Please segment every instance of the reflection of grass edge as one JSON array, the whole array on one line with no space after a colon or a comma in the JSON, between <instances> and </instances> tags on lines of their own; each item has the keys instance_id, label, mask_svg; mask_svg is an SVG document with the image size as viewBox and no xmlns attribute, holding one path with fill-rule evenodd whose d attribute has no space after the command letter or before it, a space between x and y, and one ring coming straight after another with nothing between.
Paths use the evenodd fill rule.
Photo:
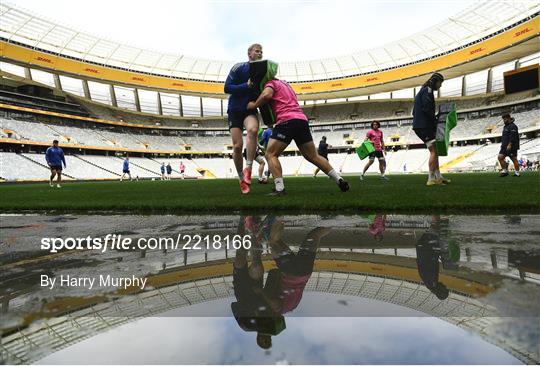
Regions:
<instances>
[{"instance_id":1,"label":"reflection of grass edge","mask_svg":"<svg viewBox=\"0 0 540 366\"><path fill-rule=\"evenodd\" d=\"M225 179L188 181L90 182L65 183L61 189L51 188L46 184L0 185L1 212L40 211L57 210L61 212L118 211L129 213L166 213L170 212L187 213L230 213L241 210L250 210L264 212L270 209L291 212L341 211L345 212L372 211L393 211L416 212L428 210L445 212L480 211L540 211L540 172L526 172L519 178L510 177L501 178L495 173L459 174L448 174L453 182L446 186L425 187L426 175L393 175L388 182L380 181L377 175L367 177L361 183L356 175L347 177L351 185L351 192L341 193L332 181L324 176L315 179L311 177L285 178L287 196L269 197L265 195L273 188L273 184L259 185L253 179L252 192L249 196L241 196L237 179Z\"/></svg>"}]
</instances>

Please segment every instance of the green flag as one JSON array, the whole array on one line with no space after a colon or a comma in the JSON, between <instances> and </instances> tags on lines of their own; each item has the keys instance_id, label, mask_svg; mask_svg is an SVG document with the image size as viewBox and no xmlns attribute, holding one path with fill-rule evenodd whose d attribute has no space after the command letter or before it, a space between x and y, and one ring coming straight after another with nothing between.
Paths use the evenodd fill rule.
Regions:
<instances>
[{"instance_id":1,"label":"green flag","mask_svg":"<svg viewBox=\"0 0 540 366\"><path fill-rule=\"evenodd\" d=\"M457 114L456 110L455 103L452 104L452 109L448 115L446 116L446 120L444 124L441 123L437 125L436 138L435 145L437 152L439 156L447 156L449 147L450 137L450 131L457 126Z\"/></svg>"}]
</instances>

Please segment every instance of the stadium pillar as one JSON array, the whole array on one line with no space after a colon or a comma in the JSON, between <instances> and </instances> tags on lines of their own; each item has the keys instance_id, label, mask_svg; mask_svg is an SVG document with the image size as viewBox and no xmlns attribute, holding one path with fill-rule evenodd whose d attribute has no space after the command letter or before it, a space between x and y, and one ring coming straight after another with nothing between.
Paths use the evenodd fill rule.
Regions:
<instances>
[{"instance_id":1,"label":"stadium pillar","mask_svg":"<svg viewBox=\"0 0 540 366\"><path fill-rule=\"evenodd\" d=\"M162 105L161 96L160 92L157 92L157 103L158 111L159 115L163 115L163 110Z\"/></svg>"},{"instance_id":2,"label":"stadium pillar","mask_svg":"<svg viewBox=\"0 0 540 366\"><path fill-rule=\"evenodd\" d=\"M200 99L200 117L201 117L205 116L202 114L204 114L203 111L203 101L201 96Z\"/></svg>"},{"instance_id":3,"label":"stadium pillar","mask_svg":"<svg viewBox=\"0 0 540 366\"><path fill-rule=\"evenodd\" d=\"M62 87L59 75L57 74L53 74L53 78L55 87L56 88L60 90L62 90Z\"/></svg>"},{"instance_id":4,"label":"stadium pillar","mask_svg":"<svg viewBox=\"0 0 540 366\"><path fill-rule=\"evenodd\" d=\"M90 100L92 99L91 96L89 88L88 81L83 79L82 82L84 97Z\"/></svg>"},{"instance_id":5,"label":"stadium pillar","mask_svg":"<svg viewBox=\"0 0 540 366\"><path fill-rule=\"evenodd\" d=\"M393 99L393 92L390 92L390 99ZM348 100L349 99L345 100L348 101Z\"/></svg>"},{"instance_id":6,"label":"stadium pillar","mask_svg":"<svg viewBox=\"0 0 540 366\"><path fill-rule=\"evenodd\" d=\"M492 84L493 72L491 67L488 71L486 85L486 93L491 93L492 91Z\"/></svg>"},{"instance_id":7,"label":"stadium pillar","mask_svg":"<svg viewBox=\"0 0 540 366\"><path fill-rule=\"evenodd\" d=\"M133 91L134 92L134 96L136 109L138 112L141 112L141 108L139 96L138 90L136 87Z\"/></svg>"},{"instance_id":8,"label":"stadium pillar","mask_svg":"<svg viewBox=\"0 0 540 366\"><path fill-rule=\"evenodd\" d=\"M224 116L223 103L223 99L221 99L220 102L221 112L221 116Z\"/></svg>"},{"instance_id":9,"label":"stadium pillar","mask_svg":"<svg viewBox=\"0 0 540 366\"><path fill-rule=\"evenodd\" d=\"M497 259L495 251L491 250L490 252L490 256L491 262L493 268L496 269L498 268Z\"/></svg>"},{"instance_id":10,"label":"stadium pillar","mask_svg":"<svg viewBox=\"0 0 540 366\"><path fill-rule=\"evenodd\" d=\"M24 74L26 79L32 80L32 76L30 68L26 67L24 69Z\"/></svg>"},{"instance_id":11,"label":"stadium pillar","mask_svg":"<svg viewBox=\"0 0 540 366\"><path fill-rule=\"evenodd\" d=\"M183 107L182 96L180 95L178 95L179 99L179 112L181 117L185 116L184 115L183 111Z\"/></svg>"},{"instance_id":12,"label":"stadium pillar","mask_svg":"<svg viewBox=\"0 0 540 366\"><path fill-rule=\"evenodd\" d=\"M461 96L466 96L466 78L465 74L462 78L462 85Z\"/></svg>"},{"instance_id":13,"label":"stadium pillar","mask_svg":"<svg viewBox=\"0 0 540 366\"><path fill-rule=\"evenodd\" d=\"M115 92L114 87L111 83L109 86L109 91L112 105L115 107L118 107L118 105Z\"/></svg>"},{"instance_id":14,"label":"stadium pillar","mask_svg":"<svg viewBox=\"0 0 540 366\"><path fill-rule=\"evenodd\" d=\"M515 69L519 69L521 65L520 61L519 59L515 61L514 69L515 67Z\"/></svg>"},{"instance_id":15,"label":"stadium pillar","mask_svg":"<svg viewBox=\"0 0 540 366\"><path fill-rule=\"evenodd\" d=\"M416 96L416 87L412 89L413 91L413 100Z\"/></svg>"}]
</instances>

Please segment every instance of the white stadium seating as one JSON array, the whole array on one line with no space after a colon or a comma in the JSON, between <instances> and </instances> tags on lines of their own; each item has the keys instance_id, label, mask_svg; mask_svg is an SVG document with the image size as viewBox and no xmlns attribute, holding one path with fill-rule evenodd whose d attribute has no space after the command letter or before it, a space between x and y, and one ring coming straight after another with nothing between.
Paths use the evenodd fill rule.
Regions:
<instances>
[{"instance_id":1,"label":"white stadium seating","mask_svg":"<svg viewBox=\"0 0 540 366\"><path fill-rule=\"evenodd\" d=\"M185 178L236 178L236 171L233 161L228 154L223 157L212 157L207 155L230 151L231 141L227 131L169 131L94 124L76 120L53 121L39 117L9 118L4 114L0 119L1 139L47 144L57 138L66 149L67 168L64 172L66 179L119 179L122 174L123 158L114 154L124 155L130 151L135 151L130 158L131 178L160 179L160 163L170 163L173 169L172 178L180 178L179 165L182 160L186 167ZM329 153L329 160L333 167L345 174L359 174L367 162L360 160L351 148L361 143L370 127L368 117L375 118L387 108L391 110L402 110L411 105L411 101L380 101L372 103L358 103L329 106L306 106L306 113L319 116L310 123L315 144L324 136L332 147L341 151ZM503 124L500 115L490 116L491 111L479 109L458 114L459 121L451 136L454 143L447 157L440 157L441 169L451 171L494 170L500 145L489 141L501 135ZM388 173L427 172L428 154L412 129L410 116L399 120L381 121L387 148L386 159ZM46 180L49 174L43 153L25 152L21 154L2 152L2 164L0 175L1 180ZM539 109L525 110L525 104L518 104L512 115L522 134L520 154L536 162L540 153L540 139L536 137L540 126ZM285 176L312 175L316 167L298 155L297 148L293 141L286 151L290 154L280 158ZM345 115L350 112L363 115L353 124ZM171 152L186 153L191 152L190 157L181 158ZM470 107L477 102L463 100L462 106ZM375 174L378 170L377 163L368 171ZM254 163L254 177L258 176L258 164ZM150 154L157 151L164 152L160 155ZM323 125L332 121L343 122ZM529 140L524 137L528 132ZM407 116L411 110L405 110ZM148 150L144 157L139 157Z\"/></svg>"}]
</instances>

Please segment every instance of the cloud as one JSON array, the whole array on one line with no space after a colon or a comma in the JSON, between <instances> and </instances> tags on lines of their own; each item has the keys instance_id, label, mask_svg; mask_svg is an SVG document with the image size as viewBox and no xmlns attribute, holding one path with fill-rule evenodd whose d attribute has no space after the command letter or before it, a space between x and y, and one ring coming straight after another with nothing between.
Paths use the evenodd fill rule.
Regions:
<instances>
[{"instance_id":1,"label":"cloud","mask_svg":"<svg viewBox=\"0 0 540 366\"><path fill-rule=\"evenodd\" d=\"M95 0L89 3L81 3L68 0L10 0L15 4L51 19L90 33L135 46L169 53L225 60L240 60L245 58L247 46L255 42L263 43L267 57L282 61L303 60L336 56L381 45L430 27L471 4L471 0L429 2L420 0L400 1L350 1L346 0L330 1L240 1L154 0L150 2L145 0L121 1Z\"/></svg>"}]
</instances>

